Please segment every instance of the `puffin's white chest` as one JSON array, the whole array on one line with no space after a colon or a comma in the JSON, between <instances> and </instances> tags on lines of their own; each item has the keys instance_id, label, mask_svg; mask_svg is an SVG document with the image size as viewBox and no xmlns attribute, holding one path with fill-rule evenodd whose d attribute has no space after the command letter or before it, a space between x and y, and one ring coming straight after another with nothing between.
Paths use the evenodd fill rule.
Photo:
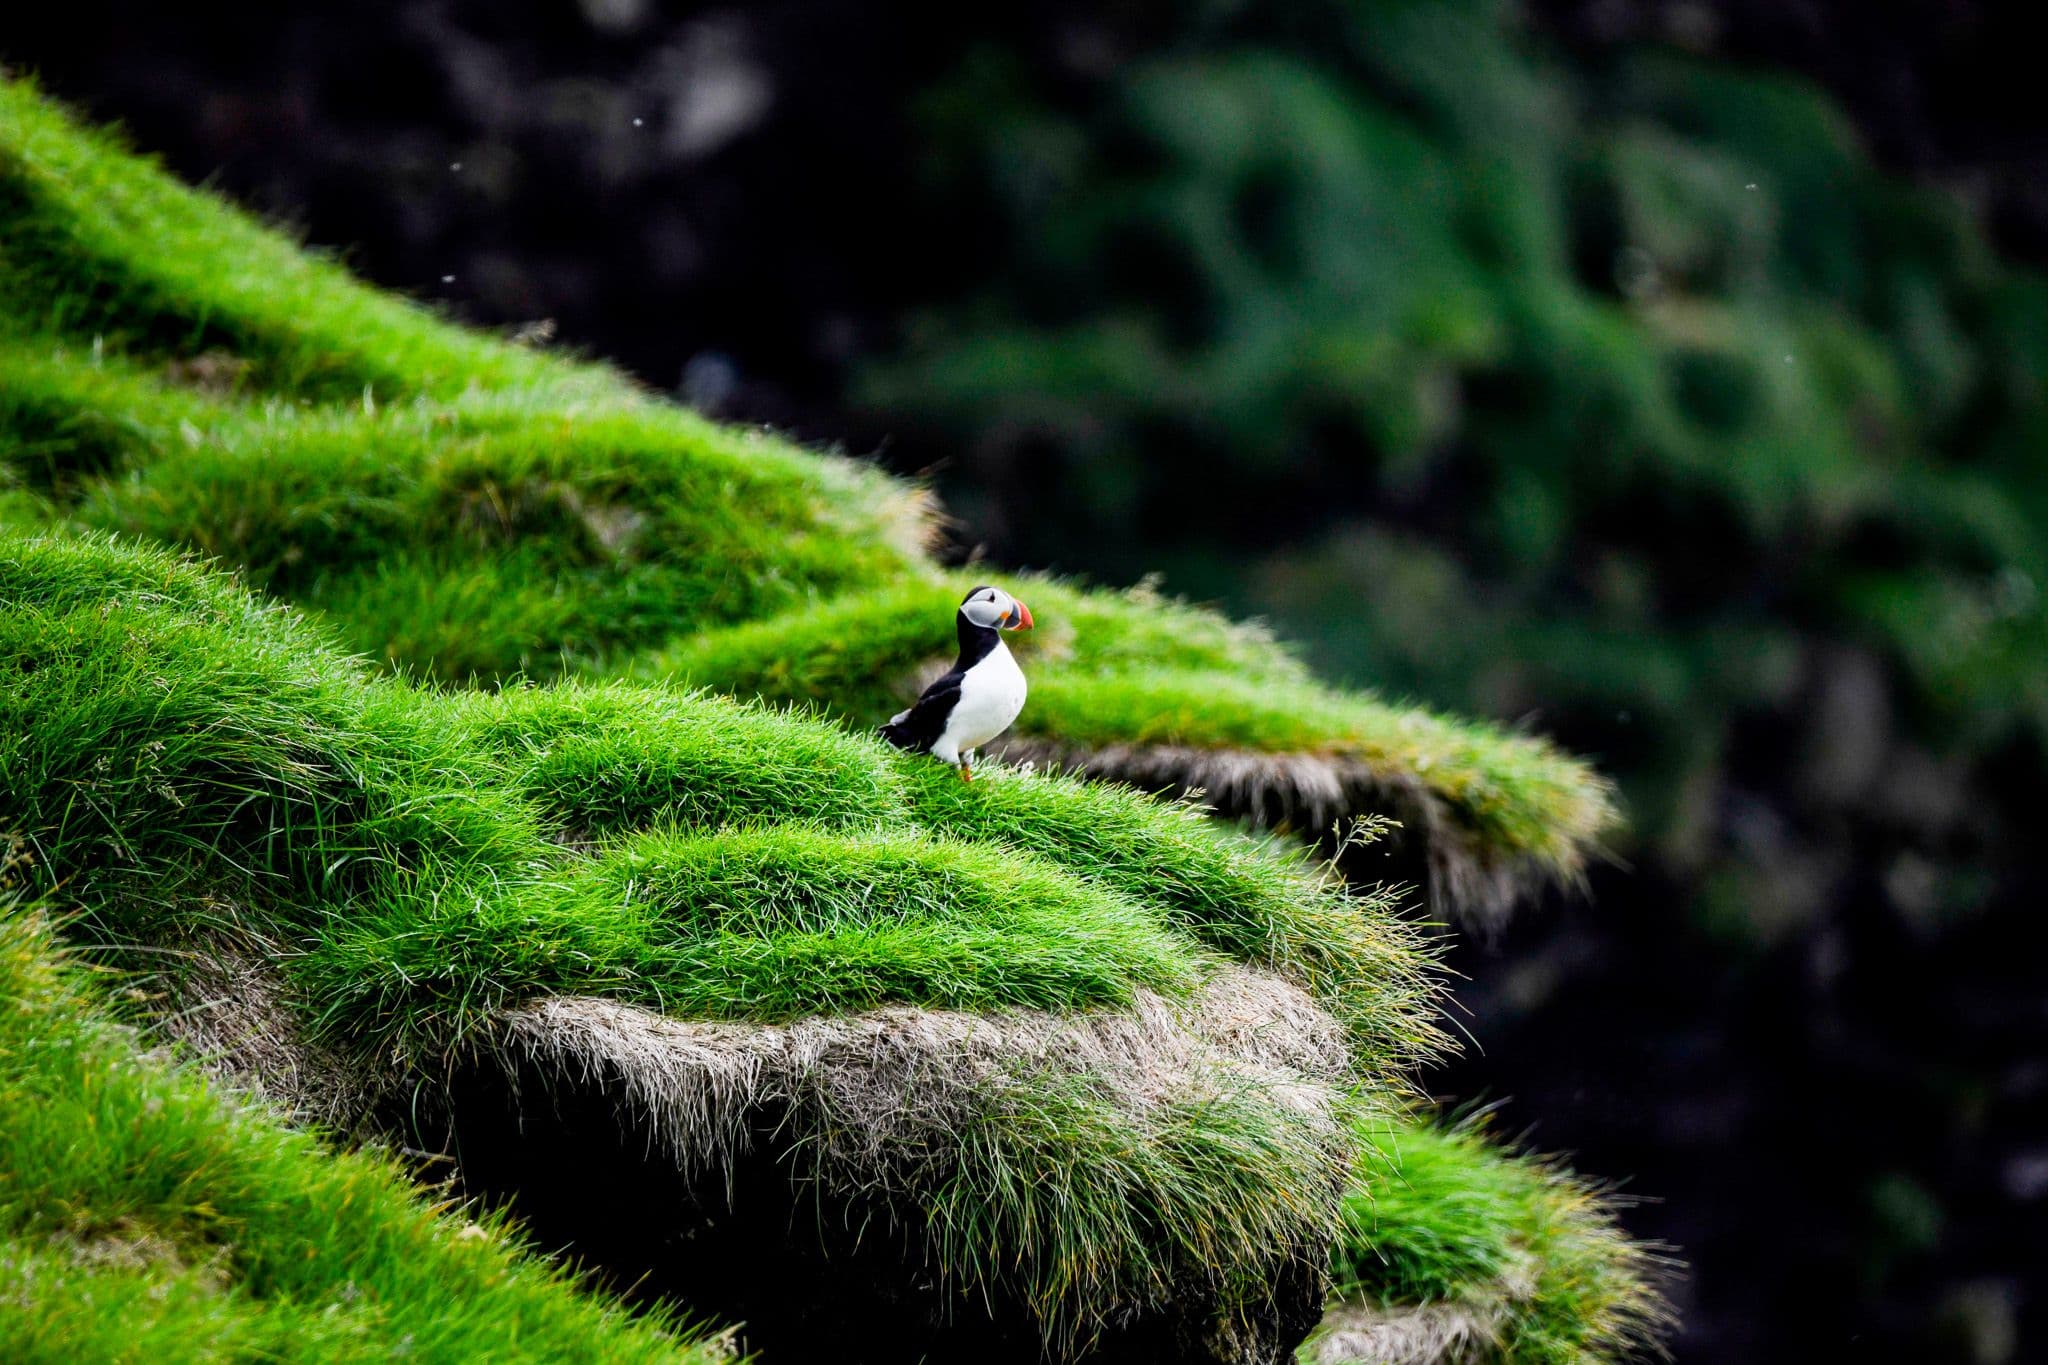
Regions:
<instances>
[{"instance_id":1,"label":"puffin's white chest","mask_svg":"<svg viewBox=\"0 0 2048 1365\"><path fill-rule=\"evenodd\" d=\"M962 677L960 696L946 723L944 737L956 753L976 748L1000 735L1018 716L1026 699L1027 687L1023 673L1005 644L999 640L989 654L970 668Z\"/></svg>"}]
</instances>

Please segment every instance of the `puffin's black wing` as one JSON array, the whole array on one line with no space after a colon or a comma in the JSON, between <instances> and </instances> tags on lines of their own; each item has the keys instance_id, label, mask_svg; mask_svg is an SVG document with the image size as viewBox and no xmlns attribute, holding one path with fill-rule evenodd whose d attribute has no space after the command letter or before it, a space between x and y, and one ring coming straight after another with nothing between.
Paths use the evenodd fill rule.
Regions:
<instances>
[{"instance_id":1,"label":"puffin's black wing","mask_svg":"<svg viewBox=\"0 0 2048 1365\"><path fill-rule=\"evenodd\" d=\"M956 668L932 683L911 707L880 728L881 735L894 746L914 752L928 752L943 733L948 719L961 695L964 670Z\"/></svg>"}]
</instances>

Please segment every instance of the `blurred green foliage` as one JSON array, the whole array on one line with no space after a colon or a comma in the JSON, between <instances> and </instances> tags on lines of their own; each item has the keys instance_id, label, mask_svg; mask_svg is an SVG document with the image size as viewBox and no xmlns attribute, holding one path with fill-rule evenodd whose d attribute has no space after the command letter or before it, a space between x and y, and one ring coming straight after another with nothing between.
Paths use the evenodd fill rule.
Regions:
<instances>
[{"instance_id":1,"label":"blurred green foliage","mask_svg":"<svg viewBox=\"0 0 2048 1365\"><path fill-rule=\"evenodd\" d=\"M864 398L927 441L961 449L954 501L1005 557L1131 578L1163 563L1175 590L1270 614L1326 668L1440 705L1526 715L1602 758L1622 778L1638 845L1696 872L1717 837L1713 807L1746 716L1784 716L1809 734L1783 753L1824 804L1868 797L1888 765L1931 774L2013 741L2035 746L2048 723L2043 604L2048 283L1997 262L1956 198L1880 175L1826 99L1796 81L1649 51L1566 64L1519 32L1496 0L1203 8L1179 16L1173 40L1093 81L1056 80L1011 54L984 50L925 100L929 193L990 233L991 281L920 316L897 359L869 371ZM1738 895L1752 928L1769 925L1785 883L1768 875Z\"/></svg>"}]
</instances>

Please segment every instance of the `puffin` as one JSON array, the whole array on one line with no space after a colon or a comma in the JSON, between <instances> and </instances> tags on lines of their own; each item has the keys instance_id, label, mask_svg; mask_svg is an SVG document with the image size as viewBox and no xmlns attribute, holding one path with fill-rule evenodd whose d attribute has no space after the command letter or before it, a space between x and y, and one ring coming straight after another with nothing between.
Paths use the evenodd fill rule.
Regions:
<instances>
[{"instance_id":1,"label":"puffin","mask_svg":"<svg viewBox=\"0 0 2048 1365\"><path fill-rule=\"evenodd\" d=\"M1001 632L1032 628L1034 621L1027 606L999 588L981 584L968 593L959 606L956 621L960 654L951 669L926 688L915 703L880 728L881 735L896 748L932 755L957 768L962 779L972 781L971 756L974 750L1001 735L1020 713L1028 690L1022 671L1001 637Z\"/></svg>"}]
</instances>

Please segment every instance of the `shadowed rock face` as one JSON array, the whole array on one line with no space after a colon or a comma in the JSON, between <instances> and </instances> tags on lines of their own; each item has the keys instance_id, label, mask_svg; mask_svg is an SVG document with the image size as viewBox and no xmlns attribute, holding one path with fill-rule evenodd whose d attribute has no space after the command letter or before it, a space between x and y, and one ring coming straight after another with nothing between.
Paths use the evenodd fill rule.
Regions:
<instances>
[{"instance_id":1,"label":"shadowed rock face","mask_svg":"<svg viewBox=\"0 0 2048 1365\"><path fill-rule=\"evenodd\" d=\"M717 1166L680 1167L622 1089L591 1083L565 1084L528 1059L509 1072L493 1063L459 1072L449 1087L450 1120L437 1137L455 1154L464 1192L511 1205L545 1248L562 1248L634 1299L676 1301L692 1313L743 1322L742 1345L771 1359L893 1362L920 1359L1038 1365L1047 1358L1038 1326L1023 1305L1011 1299L941 1289L938 1269L924 1252L926 1229L906 1222L876 1202L827 1200L799 1174L803 1157L790 1140L790 1115L763 1110L754 1114L745 1152ZM1277 1258L1271 1294L1233 1323L1208 1287L1192 1285L1186 1299L1127 1317L1067 1360L1094 1362L1283 1365L1322 1317L1324 1284L1315 1257Z\"/></svg>"}]
</instances>

